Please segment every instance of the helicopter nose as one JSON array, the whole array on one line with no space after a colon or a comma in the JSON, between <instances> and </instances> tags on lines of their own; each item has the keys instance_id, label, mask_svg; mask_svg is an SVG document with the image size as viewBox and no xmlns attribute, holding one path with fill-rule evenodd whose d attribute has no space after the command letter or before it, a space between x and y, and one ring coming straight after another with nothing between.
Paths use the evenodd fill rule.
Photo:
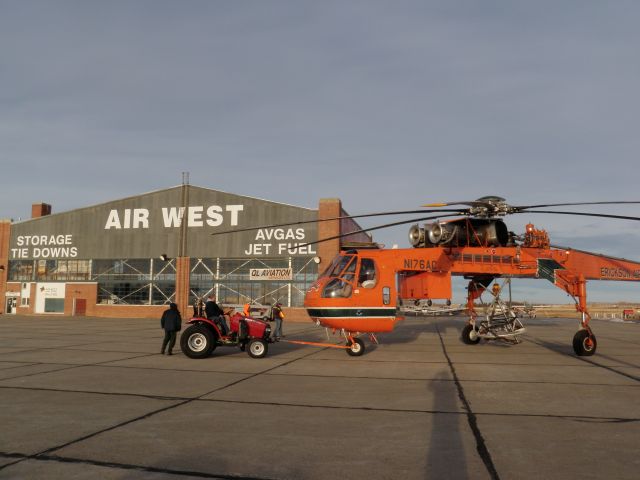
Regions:
<instances>
[{"instance_id":1,"label":"helicopter nose","mask_svg":"<svg viewBox=\"0 0 640 480\"><path fill-rule=\"evenodd\" d=\"M319 290L317 287L315 288L312 287L306 292L304 302L304 306L306 307L315 305L319 296Z\"/></svg>"}]
</instances>

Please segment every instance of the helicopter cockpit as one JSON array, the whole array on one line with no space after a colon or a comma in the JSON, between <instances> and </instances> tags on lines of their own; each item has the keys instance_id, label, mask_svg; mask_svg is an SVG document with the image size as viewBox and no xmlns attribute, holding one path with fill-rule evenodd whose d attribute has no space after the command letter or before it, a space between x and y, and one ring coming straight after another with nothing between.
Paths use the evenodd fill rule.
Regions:
<instances>
[{"instance_id":1,"label":"helicopter cockpit","mask_svg":"<svg viewBox=\"0 0 640 480\"><path fill-rule=\"evenodd\" d=\"M330 278L323 288L322 293L322 298L349 298L353 291L354 287L373 288L377 284L375 263L373 259L360 257L352 254L338 255L329 267L321 276Z\"/></svg>"}]
</instances>

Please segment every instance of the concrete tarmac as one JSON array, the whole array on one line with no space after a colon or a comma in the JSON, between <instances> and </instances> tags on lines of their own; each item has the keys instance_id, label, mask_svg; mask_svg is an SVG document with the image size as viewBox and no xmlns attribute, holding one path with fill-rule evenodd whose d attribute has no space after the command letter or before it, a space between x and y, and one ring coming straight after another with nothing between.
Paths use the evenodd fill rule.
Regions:
<instances>
[{"instance_id":1,"label":"concrete tarmac","mask_svg":"<svg viewBox=\"0 0 640 480\"><path fill-rule=\"evenodd\" d=\"M335 479L640 479L640 323L591 322L599 344L595 357L575 357L571 344L578 322L566 319L535 319L525 321L527 330L518 346L486 341L471 347L459 339L464 317L411 317L392 332L379 336L380 345L367 344L362 357L349 357L344 350L284 343L272 344L265 359L254 359L235 348L218 348L209 359L191 360L176 347L173 356L159 355L162 336L158 320L0 316L0 479ZM311 324L285 323L286 340L326 341L325 331Z\"/></svg>"}]
</instances>

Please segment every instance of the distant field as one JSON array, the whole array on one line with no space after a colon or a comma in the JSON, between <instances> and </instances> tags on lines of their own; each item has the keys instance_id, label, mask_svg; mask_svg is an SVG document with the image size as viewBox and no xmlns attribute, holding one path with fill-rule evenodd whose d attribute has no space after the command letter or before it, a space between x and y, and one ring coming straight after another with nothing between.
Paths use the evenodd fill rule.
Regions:
<instances>
[{"instance_id":1,"label":"distant field","mask_svg":"<svg viewBox=\"0 0 640 480\"><path fill-rule=\"evenodd\" d=\"M587 305L592 318L623 318L624 310L630 310L634 311L631 315L627 315L627 319L632 320L636 320L640 319L640 304L607 304L596 303ZM567 305L553 305L536 307L535 309L538 316L549 317L560 317L579 318L580 314L576 310L574 305L569 304Z\"/></svg>"},{"instance_id":2,"label":"distant field","mask_svg":"<svg viewBox=\"0 0 640 480\"><path fill-rule=\"evenodd\" d=\"M640 304L620 302L616 304L606 303L588 303L588 309L593 319L609 319L614 318L630 320L640 320ZM580 318L580 314L577 312L574 304L544 305L532 304L537 317L564 318ZM435 304L431 307L424 306L415 308L412 304L405 307L405 313L411 314L424 315L430 310L444 314L448 307L443 304ZM524 305L518 302L514 302L514 306L521 310L529 311L532 305L528 303ZM479 313L483 312L484 307L480 304L476 304L476 311ZM451 307L464 309L465 305L461 304Z\"/></svg>"}]
</instances>

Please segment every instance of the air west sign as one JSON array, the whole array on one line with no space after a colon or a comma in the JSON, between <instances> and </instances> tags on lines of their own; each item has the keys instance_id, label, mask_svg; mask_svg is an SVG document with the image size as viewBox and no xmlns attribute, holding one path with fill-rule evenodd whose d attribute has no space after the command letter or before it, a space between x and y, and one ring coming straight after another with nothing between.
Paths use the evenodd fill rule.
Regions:
<instances>
[{"instance_id":1,"label":"air west sign","mask_svg":"<svg viewBox=\"0 0 640 480\"><path fill-rule=\"evenodd\" d=\"M315 240L317 211L229 194L211 194L209 190L193 188L189 207L179 207L180 197L166 195L171 190L39 218L12 225L9 259L90 259L155 258L164 253L172 257L177 256L182 237L187 241L187 256L195 258L232 258L270 256L316 255L314 248L303 244ZM215 236L210 233L257 225L287 223L293 221L310 221L304 228L265 228ZM182 230L183 219L187 228Z\"/></svg>"},{"instance_id":2,"label":"air west sign","mask_svg":"<svg viewBox=\"0 0 640 480\"><path fill-rule=\"evenodd\" d=\"M244 210L244 205L227 205L223 207L218 205L212 205L207 207L203 206L173 207L162 207L162 219L164 228L180 227L186 211L187 227L202 227L206 226L215 227L222 225L225 219L225 215L229 217L229 226L237 226L239 214ZM145 208L134 208L121 211L114 209L110 210L105 226L105 230L116 229L148 229L150 225L149 219L150 211Z\"/></svg>"},{"instance_id":3,"label":"air west sign","mask_svg":"<svg viewBox=\"0 0 640 480\"><path fill-rule=\"evenodd\" d=\"M268 229L258 229L255 234L254 242L250 242L244 251L244 255L251 256L261 256L295 254L307 255L316 254L313 246L305 245L306 233L303 228L272 228ZM244 211L244 205L229 205L223 206L213 205L208 207L200 206L162 208L162 219L164 228L180 227L186 211L187 227L216 227L222 225L226 217L230 226L238 226L239 213ZM104 230L115 229L149 229L149 210L144 208L126 209L121 212L111 209Z\"/></svg>"}]
</instances>

